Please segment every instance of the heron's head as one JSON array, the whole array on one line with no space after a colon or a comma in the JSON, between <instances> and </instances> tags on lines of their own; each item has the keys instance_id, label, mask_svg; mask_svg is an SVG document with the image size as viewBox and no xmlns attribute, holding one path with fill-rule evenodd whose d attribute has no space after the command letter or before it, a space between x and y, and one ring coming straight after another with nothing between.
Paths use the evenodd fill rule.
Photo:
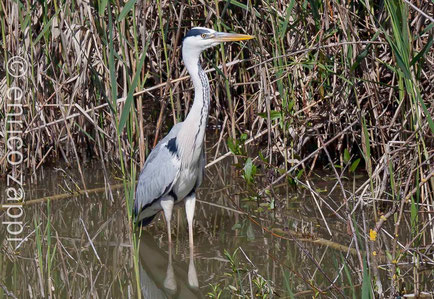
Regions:
<instances>
[{"instance_id":1,"label":"heron's head","mask_svg":"<svg viewBox=\"0 0 434 299\"><path fill-rule=\"evenodd\" d=\"M206 49L217 45L223 42L234 41L248 40L254 38L253 36L249 35L230 33L218 32L214 30L206 28L200 27L195 27L188 31L183 40L183 53L185 54L189 53L198 55L201 52Z\"/></svg>"}]
</instances>

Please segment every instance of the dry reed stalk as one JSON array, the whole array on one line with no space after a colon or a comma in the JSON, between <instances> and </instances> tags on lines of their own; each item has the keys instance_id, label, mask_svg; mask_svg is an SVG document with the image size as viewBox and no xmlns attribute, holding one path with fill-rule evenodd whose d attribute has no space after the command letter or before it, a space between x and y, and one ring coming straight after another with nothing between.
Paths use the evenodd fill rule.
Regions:
<instances>
[{"instance_id":1,"label":"dry reed stalk","mask_svg":"<svg viewBox=\"0 0 434 299\"><path fill-rule=\"evenodd\" d=\"M331 169L342 194L341 202L326 207L342 222L348 222L354 239L365 240L352 244L369 250L379 244L370 240L369 230L384 219L378 238L394 238L378 249L392 254L392 261L412 256L434 241L434 229L430 229L434 200L433 156L434 152L433 106L434 90L432 19L433 3L426 1L413 2L405 0L344 2L334 0L301 2L263 0L246 4L236 1L211 2L193 1L188 3L167 1L138 3L123 15L124 2L67 2L0 2L1 53L0 80L0 166L2 175L11 169L7 162L7 89L15 82L6 72L6 63L12 55L22 55L30 64L25 83L24 115L25 167L34 173L47 162L65 161L79 170L89 154L104 164L109 161L118 165L142 165L151 146L176 122L185 116L191 104L191 85L180 61L179 41L188 28L198 25L252 34L258 38L247 46L233 44L204 55L203 64L210 74L213 93L210 126L223 128L208 167L231 155L227 142L230 138L245 151L252 144L259 147L266 163L258 156L253 157L254 163L263 163L264 174L269 171L277 174L255 190L261 200L266 200L265 191L288 179L309 190L310 179L321 166ZM393 262L389 269L391 289L378 290L378 296L399 294L402 283L393 276L399 274L399 267ZM345 177L353 177L354 164L359 172L363 167L370 178L350 191L345 189ZM379 261L358 248L359 268L367 270L363 260L368 260L371 271ZM414 276L415 294L420 290L416 268ZM244 163L246 155L234 154L240 164ZM395 236L401 230L410 231L409 236ZM142 53L145 57L142 69L137 70ZM393 233L383 228L392 222L394 227ZM119 120L124 120L123 130L119 132ZM137 86L131 84L138 73ZM319 196L319 202L324 206L325 199ZM131 88L134 100L128 100ZM248 137L244 140L239 140L244 132ZM223 66L214 72L214 65ZM82 174L82 188L86 189Z\"/></svg>"}]
</instances>

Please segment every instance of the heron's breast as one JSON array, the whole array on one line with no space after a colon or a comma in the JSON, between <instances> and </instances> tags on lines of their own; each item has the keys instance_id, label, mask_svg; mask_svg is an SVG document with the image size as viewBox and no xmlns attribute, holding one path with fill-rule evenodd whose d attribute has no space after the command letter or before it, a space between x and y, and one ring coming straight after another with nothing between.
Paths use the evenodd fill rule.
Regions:
<instances>
[{"instance_id":1,"label":"heron's breast","mask_svg":"<svg viewBox=\"0 0 434 299\"><path fill-rule=\"evenodd\" d=\"M198 177L199 172L199 168L197 167L188 167L190 168L181 169L179 178L176 183L174 187L174 191L178 198L178 200L182 200L183 199L192 191L196 184Z\"/></svg>"}]
</instances>

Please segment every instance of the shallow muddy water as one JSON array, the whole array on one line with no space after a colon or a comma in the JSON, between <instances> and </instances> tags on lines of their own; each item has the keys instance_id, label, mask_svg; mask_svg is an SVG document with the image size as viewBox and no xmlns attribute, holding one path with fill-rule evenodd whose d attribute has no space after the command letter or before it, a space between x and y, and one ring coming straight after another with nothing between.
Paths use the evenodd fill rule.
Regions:
<instances>
[{"instance_id":1,"label":"shallow muddy water","mask_svg":"<svg viewBox=\"0 0 434 299\"><path fill-rule=\"evenodd\" d=\"M143 298L204 298L210 293L221 292L221 298L233 297L235 293L249 296L288 297L292 294L311 296L318 287L328 292L328 296L340 297L344 294L358 293L357 286L351 287L350 281L357 281L358 271L343 265L343 260L348 265L357 264L357 260L345 248L351 241L345 225L326 209L322 209L329 228L325 226L315 202L307 191L285 187L274 189L270 195L264 195L259 201L247 190L251 189L241 177L240 170L231 165L230 159L207 169L204 183L200 190L196 207L194 231L195 248L191 251L188 245L188 234L183 205L175 209L172 225L173 245L169 248L164 220L161 214L140 233L138 257L134 259L132 241L125 204L124 191L120 179L113 174L106 180L98 162L87 166L83 169L88 190L106 186L97 192L90 192L88 196L68 197L24 206L25 229L23 235L28 238L19 245L5 240L8 236L4 226L0 230L2 244L0 274L0 297L13 296L20 298L138 298L137 289ZM69 169L53 168L40 169L35 178L26 177L26 201L76 191L81 180L78 173ZM333 188L336 182L323 173L315 179L315 190L326 193ZM332 245L315 241L319 236L344 246L339 248ZM256 181L264 183L265 178L258 177ZM339 285L340 291L334 288L333 284ZM5 194L4 185L1 192Z\"/></svg>"}]
</instances>

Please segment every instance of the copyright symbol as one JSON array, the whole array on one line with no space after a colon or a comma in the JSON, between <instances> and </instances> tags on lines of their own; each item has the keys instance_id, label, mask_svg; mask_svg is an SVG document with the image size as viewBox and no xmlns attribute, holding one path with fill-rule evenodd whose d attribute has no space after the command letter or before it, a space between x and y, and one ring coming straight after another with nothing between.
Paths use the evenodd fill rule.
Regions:
<instances>
[{"instance_id":1,"label":"copyright symbol","mask_svg":"<svg viewBox=\"0 0 434 299\"><path fill-rule=\"evenodd\" d=\"M28 69L28 65L27 61L23 58L19 56L12 56L8 61L6 67L8 74L9 74L13 77L17 78L22 77L26 74Z\"/></svg>"}]
</instances>

